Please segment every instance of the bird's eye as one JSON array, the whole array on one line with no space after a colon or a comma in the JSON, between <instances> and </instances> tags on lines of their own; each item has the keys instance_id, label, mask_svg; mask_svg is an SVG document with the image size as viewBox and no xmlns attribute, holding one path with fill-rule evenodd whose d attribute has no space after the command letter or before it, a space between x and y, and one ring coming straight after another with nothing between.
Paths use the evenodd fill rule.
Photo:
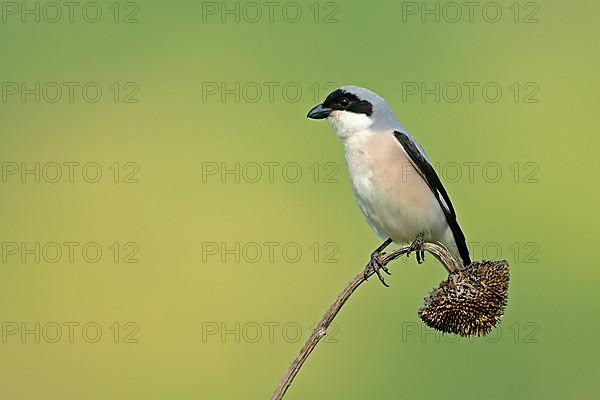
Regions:
<instances>
[{"instance_id":1,"label":"bird's eye","mask_svg":"<svg viewBox=\"0 0 600 400\"><path fill-rule=\"evenodd\" d=\"M345 107L349 105L350 102L348 98L344 97L342 97L339 102L341 106Z\"/></svg>"}]
</instances>

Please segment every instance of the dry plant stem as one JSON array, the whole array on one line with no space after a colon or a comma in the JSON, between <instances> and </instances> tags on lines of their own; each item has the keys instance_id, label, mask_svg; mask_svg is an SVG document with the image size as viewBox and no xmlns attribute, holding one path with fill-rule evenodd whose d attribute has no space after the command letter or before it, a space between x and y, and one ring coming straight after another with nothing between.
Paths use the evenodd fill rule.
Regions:
<instances>
[{"instance_id":1,"label":"dry plant stem","mask_svg":"<svg viewBox=\"0 0 600 400\"><path fill-rule=\"evenodd\" d=\"M308 357L320 340L325 335L328 328L335 317L352 294L366 279L374 274L374 270L371 267L368 272L360 271L346 286L327 310L302 348L280 381L271 399L276 400L282 399L293 380ZM448 272L453 272L459 268L459 264L451 255L446 248L440 244L434 243L424 243L423 250L433 254L444 266ZM381 253L381 262L384 266L394 260L407 253L410 249L410 244L399 248L389 253Z\"/></svg>"}]
</instances>

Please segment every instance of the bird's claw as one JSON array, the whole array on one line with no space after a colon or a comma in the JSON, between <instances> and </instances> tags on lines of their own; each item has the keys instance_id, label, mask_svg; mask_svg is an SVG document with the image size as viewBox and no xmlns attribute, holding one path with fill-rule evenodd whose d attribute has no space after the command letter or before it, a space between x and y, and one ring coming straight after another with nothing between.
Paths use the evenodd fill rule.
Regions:
<instances>
[{"instance_id":1,"label":"bird's claw","mask_svg":"<svg viewBox=\"0 0 600 400\"><path fill-rule=\"evenodd\" d=\"M417 237L411 244L409 249L407 252L407 256L408 258L413 251L416 253L416 259L418 263L418 264L422 264L424 262L425 258L424 243L425 243L424 239L424 235L422 233L417 236Z\"/></svg>"},{"instance_id":2,"label":"bird's claw","mask_svg":"<svg viewBox=\"0 0 600 400\"><path fill-rule=\"evenodd\" d=\"M380 256L386 254L376 251L371 254L369 263L367 265L364 271L364 279L367 280L370 271L372 268L377 275L380 281L384 286L389 287L386 283L380 271L383 270L386 274L391 275L391 274L385 264L381 261Z\"/></svg>"}]
</instances>

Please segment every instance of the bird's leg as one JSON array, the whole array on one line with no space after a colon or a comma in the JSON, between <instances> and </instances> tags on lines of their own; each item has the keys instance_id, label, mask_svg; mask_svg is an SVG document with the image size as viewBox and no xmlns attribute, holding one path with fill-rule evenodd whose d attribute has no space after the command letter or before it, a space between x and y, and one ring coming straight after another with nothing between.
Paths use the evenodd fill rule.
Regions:
<instances>
[{"instance_id":1,"label":"bird's leg","mask_svg":"<svg viewBox=\"0 0 600 400\"><path fill-rule=\"evenodd\" d=\"M425 241L424 240L424 233L419 233L416 239L411 243L410 248L407 253L407 258L415 250L417 263L420 264L425 261L424 260L425 256L424 245Z\"/></svg>"},{"instance_id":2,"label":"bird's leg","mask_svg":"<svg viewBox=\"0 0 600 400\"><path fill-rule=\"evenodd\" d=\"M376 249L371 253L370 260L365 269L364 274L364 279L367 280L368 273L371 268L374 270L382 284L387 287L389 287L385 282L380 272L381 268L386 274L391 275L385 264L383 264L379 258L383 251L388 245L392 243L392 239L388 238Z\"/></svg>"}]
</instances>

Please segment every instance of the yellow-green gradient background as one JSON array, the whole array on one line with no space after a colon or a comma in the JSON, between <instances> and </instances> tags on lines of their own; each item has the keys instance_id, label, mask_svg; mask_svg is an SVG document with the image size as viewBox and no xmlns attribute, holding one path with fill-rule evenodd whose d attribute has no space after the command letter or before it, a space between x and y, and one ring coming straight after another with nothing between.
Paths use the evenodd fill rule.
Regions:
<instances>
[{"instance_id":1,"label":"yellow-green gradient background","mask_svg":"<svg viewBox=\"0 0 600 400\"><path fill-rule=\"evenodd\" d=\"M98 323L104 332L98 343L86 343L78 329L71 344L65 327L58 343L10 334L0 344L0 385L3 399L267 399L315 323L346 282L363 267L371 250L378 244L355 204L347 177L341 144L325 123L305 119L306 111L316 103L311 85L329 83L366 85L386 98L410 132L420 140L432 159L442 163L497 162L504 176L495 184L483 179L479 168L472 183L465 176L453 184L443 177L469 241L480 243L472 258L482 259L481 245L496 242L511 265L510 302L495 339L456 340L451 336L437 336L423 327L416 313L425 295L444 278L444 271L431 257L421 267L412 259L393 264L389 290L373 279L359 289L335 321L336 332L317 347L289 390L288 399L436 398L461 399L543 399L592 398L599 392L598 335L598 263L595 254L598 225L598 44L597 1L538 1L537 23L513 23L512 1L498 2L504 13L499 23L487 23L481 16L482 1L471 24L465 15L459 22L421 23L417 15L402 23L402 3L351 1L338 2L337 23L314 23L310 1L300 3L304 14L298 23L287 23L277 11L274 22L221 22L217 15L203 22L201 1L140 1L136 24L112 23L111 2L99 2L105 14L98 24L86 23L77 12L74 21L20 23L17 15L0 24L0 82L99 82L105 93L95 105L81 100L35 103L30 95L24 104L17 95L0 104L0 162L97 162L103 167L103 180L92 185L77 177L74 183L22 182L17 175L0 184L1 243L98 242L105 252L97 264L82 260L38 263L11 255L0 266L0 319L3 324ZM498 82L504 91L500 102L485 102L478 90L474 101L438 102L413 96L403 101L402 82ZM203 162L228 163L295 162L302 166L302 180L289 184L279 175L253 183L210 176L203 182ZM304 251L299 263L286 262L278 251L272 263L265 254L256 263L209 255L203 263L204 242L234 243L297 242ZM258 82L297 83L304 90L298 102L285 101L278 89L271 103L265 95L253 103L228 96L223 103L217 94L203 101L203 82ZM108 247L113 243L137 242L139 264L115 263ZM110 84L134 82L139 86L138 103L112 102ZM136 162L138 183L112 183L110 164ZM513 82L538 84L537 103L514 102L509 87ZM136 322L138 343L113 343L112 323ZM314 183L310 166L330 162L340 166L335 183ZM233 330L239 322L239 344L234 334L205 336L207 323ZM283 325L302 327L302 337L295 342L283 339ZM537 183L524 183L523 164L535 162ZM327 242L338 245L335 264L323 262ZM510 166L519 162L522 174L515 184ZM313 242L322 248L316 263L309 247ZM525 260L530 242L538 253ZM263 335L253 344L255 333L257 323ZM322 1L320 20L330 11ZM530 12L522 1L520 19ZM270 341L268 323L276 324Z\"/></svg>"}]
</instances>

